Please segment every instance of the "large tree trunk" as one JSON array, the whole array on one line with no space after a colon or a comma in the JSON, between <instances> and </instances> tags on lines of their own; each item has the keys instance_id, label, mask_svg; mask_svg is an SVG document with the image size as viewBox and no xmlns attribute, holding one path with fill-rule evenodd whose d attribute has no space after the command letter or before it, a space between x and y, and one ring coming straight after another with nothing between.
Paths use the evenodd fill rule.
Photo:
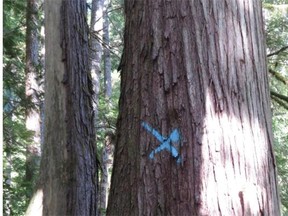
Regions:
<instances>
[{"instance_id":1,"label":"large tree trunk","mask_svg":"<svg viewBox=\"0 0 288 216\"><path fill-rule=\"evenodd\" d=\"M231 1L165 1L161 0L149 1L135 1L125 0L126 20L124 54L122 59L120 108L117 129L117 137L111 189L109 198L107 215L248 215L280 215L271 129L271 119L265 53L265 44L260 0L250 1L243 0Z\"/></svg>"},{"instance_id":2,"label":"large tree trunk","mask_svg":"<svg viewBox=\"0 0 288 216\"><path fill-rule=\"evenodd\" d=\"M39 192L39 198L43 193L43 215L96 215L96 187L97 183L96 174L97 169L96 164L96 150L93 123L93 110L91 98L92 87L92 83L88 75L88 27L86 21L86 1L82 0L66 1L47 0L45 3L45 36L46 57L45 61L46 69L45 98L45 129L43 154L41 164L41 188L44 193Z\"/></svg>"},{"instance_id":3,"label":"large tree trunk","mask_svg":"<svg viewBox=\"0 0 288 216\"><path fill-rule=\"evenodd\" d=\"M26 96L31 104L26 110L26 128L33 132L32 142L26 147L26 162L25 166L26 168L25 181L27 185L27 200L31 197L33 183L35 179L35 173L39 167L40 155L40 114L39 107L40 103L39 96L39 86L37 81L39 73L37 71L39 67L39 39L38 22L39 0L27 0L26 29Z\"/></svg>"}]
</instances>

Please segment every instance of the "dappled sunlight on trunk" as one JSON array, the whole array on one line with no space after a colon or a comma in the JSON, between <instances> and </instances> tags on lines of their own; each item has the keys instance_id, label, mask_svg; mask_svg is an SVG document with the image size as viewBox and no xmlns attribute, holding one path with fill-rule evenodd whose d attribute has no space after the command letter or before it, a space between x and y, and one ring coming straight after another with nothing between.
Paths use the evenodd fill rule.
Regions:
<instances>
[{"instance_id":1,"label":"dappled sunlight on trunk","mask_svg":"<svg viewBox=\"0 0 288 216\"><path fill-rule=\"evenodd\" d=\"M237 213L237 215L248 214L256 215L259 211L264 212L266 208L273 209L274 204L269 202L274 194L274 192L278 187L270 182L275 182L274 173L271 173L271 152L269 147L271 144L267 134L267 129L260 124L257 118L246 116L244 108L240 109L240 113L236 113L231 109L231 113L227 110L218 113L214 111L214 99L207 91L205 101L207 112L203 123L204 133L201 143L203 158L209 158L209 160L203 160L201 167L201 200L203 200L203 210L212 208L216 210L220 210L222 214L229 215ZM231 208L227 208L227 202ZM230 209L232 212L226 211Z\"/></svg>"}]
</instances>

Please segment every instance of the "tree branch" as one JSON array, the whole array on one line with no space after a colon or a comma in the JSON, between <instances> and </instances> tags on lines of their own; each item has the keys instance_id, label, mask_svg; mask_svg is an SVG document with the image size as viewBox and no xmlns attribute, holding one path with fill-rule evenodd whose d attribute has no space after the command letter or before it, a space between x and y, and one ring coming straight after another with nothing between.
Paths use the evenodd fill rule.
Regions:
<instances>
[{"instance_id":1,"label":"tree branch","mask_svg":"<svg viewBox=\"0 0 288 216\"><path fill-rule=\"evenodd\" d=\"M282 95L278 93L271 90L270 91L271 96L277 97L279 99L283 100L288 103L288 97L284 95Z\"/></svg>"},{"instance_id":2,"label":"tree branch","mask_svg":"<svg viewBox=\"0 0 288 216\"><path fill-rule=\"evenodd\" d=\"M269 69L269 73L270 73L278 80L282 82L287 85L288 85L288 80L278 72L272 69Z\"/></svg>"},{"instance_id":3,"label":"tree branch","mask_svg":"<svg viewBox=\"0 0 288 216\"><path fill-rule=\"evenodd\" d=\"M271 57L271 56L279 54L281 52L286 51L284 50L288 49L288 45L286 46L285 46L274 52L267 54L267 57Z\"/></svg>"},{"instance_id":4,"label":"tree branch","mask_svg":"<svg viewBox=\"0 0 288 216\"><path fill-rule=\"evenodd\" d=\"M272 100L273 100L277 103L284 108L288 110L288 104L287 104L275 96L271 95Z\"/></svg>"},{"instance_id":5,"label":"tree branch","mask_svg":"<svg viewBox=\"0 0 288 216\"><path fill-rule=\"evenodd\" d=\"M120 60L121 58L120 56L115 53L112 49L112 47L105 43L97 34L97 32L94 31L90 32L91 36L92 37L94 37L100 44L101 42L101 45L105 48L107 48L110 52L112 54ZM91 50L95 52L97 50L91 49L93 48L89 47Z\"/></svg>"},{"instance_id":6,"label":"tree branch","mask_svg":"<svg viewBox=\"0 0 288 216\"><path fill-rule=\"evenodd\" d=\"M118 10L122 10L123 8L124 7L120 6L116 8L112 8L111 10L107 11L108 14L114 11Z\"/></svg>"}]
</instances>

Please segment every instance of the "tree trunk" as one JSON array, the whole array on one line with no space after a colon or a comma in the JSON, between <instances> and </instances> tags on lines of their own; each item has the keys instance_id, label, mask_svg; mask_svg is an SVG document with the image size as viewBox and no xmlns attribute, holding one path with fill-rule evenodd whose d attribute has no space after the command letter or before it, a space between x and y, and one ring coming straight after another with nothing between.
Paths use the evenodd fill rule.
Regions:
<instances>
[{"instance_id":1,"label":"tree trunk","mask_svg":"<svg viewBox=\"0 0 288 216\"><path fill-rule=\"evenodd\" d=\"M112 143L113 137L114 137L113 133L106 132L105 138L105 142L104 147L102 153L102 173L100 183L100 201L99 206L101 211L101 215L105 215L107 204L108 195L109 193L111 176L109 170L112 166L113 161L114 143ZM111 68L111 61L109 43L110 45L109 30L109 21L108 12L110 1L108 0L103 0L103 41L104 45L103 50L104 50L103 54L104 66L104 85L105 99L107 102L108 110L112 107L111 101L112 91Z\"/></svg>"},{"instance_id":2,"label":"tree trunk","mask_svg":"<svg viewBox=\"0 0 288 216\"><path fill-rule=\"evenodd\" d=\"M110 4L109 0L104 0L103 24L103 42L105 46L104 47L104 81L105 97L110 107L111 107L112 86L111 75L111 62L110 51L109 44L110 46L109 27L109 19L108 14L109 4Z\"/></svg>"},{"instance_id":3,"label":"tree trunk","mask_svg":"<svg viewBox=\"0 0 288 216\"><path fill-rule=\"evenodd\" d=\"M33 136L32 141L26 148L26 162L25 166L26 170L25 178L25 182L27 185L27 199L30 199L32 193L33 183L35 179L35 173L39 167L40 155L40 115L39 108L40 110L39 93L39 86L37 81L38 77L39 58L39 39L38 22L39 0L27 0L26 26L26 98L31 104L26 110L26 128L33 132Z\"/></svg>"},{"instance_id":4,"label":"tree trunk","mask_svg":"<svg viewBox=\"0 0 288 216\"><path fill-rule=\"evenodd\" d=\"M100 186L100 205L101 215L105 215L107 214L102 213L106 211L108 195L109 193L111 176L110 173L110 169L112 168L115 140L115 135L111 132L106 132L105 139L105 144L102 153L102 162L101 160L102 168L103 173L102 171Z\"/></svg>"},{"instance_id":5,"label":"tree trunk","mask_svg":"<svg viewBox=\"0 0 288 216\"><path fill-rule=\"evenodd\" d=\"M43 193L43 215L96 215L96 184L97 186L96 173L97 169L96 162L96 150L93 124L92 89L92 83L88 73L88 27L86 21L86 1L82 0L68 1L47 0L45 3L45 36L46 57L45 61L46 69L45 98L45 129L43 154L41 164L41 190L38 194L41 199Z\"/></svg>"},{"instance_id":6,"label":"tree trunk","mask_svg":"<svg viewBox=\"0 0 288 216\"><path fill-rule=\"evenodd\" d=\"M93 84L93 89L94 93L93 100L93 106L95 114L95 126L98 118L99 93L100 91L100 78L101 68L102 52L103 50L101 42L102 38L103 30L103 0L92 0L91 19L90 30L90 34L89 47L90 45L89 54L90 60L89 65L91 73Z\"/></svg>"},{"instance_id":7,"label":"tree trunk","mask_svg":"<svg viewBox=\"0 0 288 216\"><path fill-rule=\"evenodd\" d=\"M4 216L8 216L13 215L12 200L12 186L11 188L12 180L12 174L11 176L12 170L11 152L10 154L9 150L6 154L6 161L7 161L5 165L6 165L5 169L3 171L3 202L3 214ZM6 144L7 146L7 143Z\"/></svg>"},{"instance_id":8,"label":"tree trunk","mask_svg":"<svg viewBox=\"0 0 288 216\"><path fill-rule=\"evenodd\" d=\"M265 52L265 43L260 0L250 1L243 0L231 1L135 1L125 0L126 18L124 52L121 65L121 89L119 117L117 125L117 137L111 188L108 205L107 215L256 215L280 215L271 129L271 118Z\"/></svg>"},{"instance_id":9,"label":"tree trunk","mask_svg":"<svg viewBox=\"0 0 288 216\"><path fill-rule=\"evenodd\" d=\"M103 0L92 0L91 19L90 27L89 50L89 67L92 79L94 96L93 94L93 108L95 115L94 121L94 125L97 126L99 122L99 103L100 83L101 63L103 50L101 40L102 42L103 28ZM97 211L97 215L100 215L100 208L101 192L97 194L97 207L99 207ZM97 185L99 186L100 182L99 177L99 173L97 173Z\"/></svg>"},{"instance_id":10,"label":"tree trunk","mask_svg":"<svg viewBox=\"0 0 288 216\"><path fill-rule=\"evenodd\" d=\"M6 136L3 140L3 168L3 193L3 214L4 216L8 216L13 215L12 200L13 202L12 193L13 195L12 188L12 172L13 168L12 157L12 153L11 151L13 147L14 144L15 146L15 140L13 131L12 127L11 129L6 128L7 131L8 129L8 132ZM8 117L11 122L12 120L12 115L8 114L7 119Z\"/></svg>"}]
</instances>

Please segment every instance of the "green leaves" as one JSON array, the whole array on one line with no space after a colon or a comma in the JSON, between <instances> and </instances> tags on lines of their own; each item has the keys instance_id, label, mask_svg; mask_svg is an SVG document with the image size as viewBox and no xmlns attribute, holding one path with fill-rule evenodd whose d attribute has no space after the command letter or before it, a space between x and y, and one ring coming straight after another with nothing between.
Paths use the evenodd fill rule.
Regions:
<instances>
[{"instance_id":1,"label":"green leaves","mask_svg":"<svg viewBox=\"0 0 288 216\"><path fill-rule=\"evenodd\" d=\"M283 215L288 214L288 186L287 188L288 177L288 103L286 99L288 95L288 48L287 50L288 42L288 5L279 5L282 4L287 4L288 0L284 1L264 1L264 12L266 24L266 31L268 64L270 81L270 86L272 103L273 119L274 147L277 165L278 173L279 192L280 192L282 206L281 206Z\"/></svg>"}]
</instances>

